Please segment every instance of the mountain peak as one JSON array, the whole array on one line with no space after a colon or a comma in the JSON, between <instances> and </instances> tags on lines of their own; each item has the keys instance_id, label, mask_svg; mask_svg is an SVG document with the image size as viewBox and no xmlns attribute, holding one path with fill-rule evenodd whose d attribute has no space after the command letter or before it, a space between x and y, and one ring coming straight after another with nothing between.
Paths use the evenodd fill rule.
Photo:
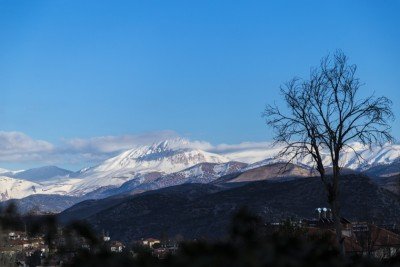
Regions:
<instances>
[{"instance_id":1,"label":"mountain peak","mask_svg":"<svg viewBox=\"0 0 400 267\"><path fill-rule=\"evenodd\" d=\"M161 141L152 145L142 146L131 149L105 161L97 166L89 169L81 173L81 178L84 178L81 183L75 185L76 190L79 190L79 194L83 192L104 186L119 186L125 182L134 178L139 174L155 172L160 172L166 174L177 172L188 168L200 163L225 163L231 160L223 156L197 149L186 139L178 138Z\"/></svg>"},{"instance_id":2,"label":"mountain peak","mask_svg":"<svg viewBox=\"0 0 400 267\"><path fill-rule=\"evenodd\" d=\"M179 138L162 141L151 145L137 147L124 152L112 158L105 161L101 164L90 170L107 171L117 169L130 169L134 172L160 171L168 173L181 170L203 162L218 163L228 162L229 159L220 155L211 153L198 149L193 148L188 140Z\"/></svg>"}]
</instances>

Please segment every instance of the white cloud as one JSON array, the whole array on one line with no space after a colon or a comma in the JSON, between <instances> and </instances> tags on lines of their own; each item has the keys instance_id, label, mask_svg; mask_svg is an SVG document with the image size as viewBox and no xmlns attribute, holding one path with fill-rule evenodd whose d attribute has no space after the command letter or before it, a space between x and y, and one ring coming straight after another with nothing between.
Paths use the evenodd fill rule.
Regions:
<instances>
[{"instance_id":1,"label":"white cloud","mask_svg":"<svg viewBox=\"0 0 400 267\"><path fill-rule=\"evenodd\" d=\"M265 150L272 147L272 143L270 142L241 142L243 143L235 144L220 144L215 146L212 150L219 153L223 153L236 152L246 150Z\"/></svg>"},{"instance_id":2,"label":"white cloud","mask_svg":"<svg viewBox=\"0 0 400 267\"><path fill-rule=\"evenodd\" d=\"M277 149L273 147L273 142L243 142L238 144L220 144L213 147L213 148L207 151L217 153L225 156L233 160L249 163L253 163L257 161L260 161L273 156L277 153ZM273 154L270 153L273 152Z\"/></svg>"},{"instance_id":3,"label":"white cloud","mask_svg":"<svg viewBox=\"0 0 400 267\"><path fill-rule=\"evenodd\" d=\"M135 135L106 136L89 138L89 139L76 138L74 139L64 140L65 145L64 148L65 151L75 152L96 153L111 153L125 150L133 148L138 146L150 144L168 139L174 138L178 137L178 134L172 131L162 131L158 132L151 132Z\"/></svg>"},{"instance_id":4,"label":"white cloud","mask_svg":"<svg viewBox=\"0 0 400 267\"><path fill-rule=\"evenodd\" d=\"M21 132L10 132L0 131L0 163L24 163L28 162L35 165L59 164L64 165L71 165L75 164L80 165L84 164L93 165L112 156L121 151L133 148L139 146L161 141L167 139L174 138L178 136L174 131L166 131L152 132L135 135L107 136L89 138L87 139L80 138L68 139L64 139L58 144L53 144L49 142L41 140L37 140Z\"/></svg>"},{"instance_id":5,"label":"white cloud","mask_svg":"<svg viewBox=\"0 0 400 267\"><path fill-rule=\"evenodd\" d=\"M19 132L10 132L0 131L0 161L19 161L34 160L38 160L42 159L43 155L49 154L53 152L55 148L52 144L46 141L40 140L36 140L23 133Z\"/></svg>"},{"instance_id":6,"label":"white cloud","mask_svg":"<svg viewBox=\"0 0 400 267\"><path fill-rule=\"evenodd\" d=\"M37 140L21 132L8 132L0 131L0 164L5 163L28 163L39 166L52 164L64 166L68 166L75 165L80 167L84 166L92 166L123 151L144 145L148 145L165 140L179 138L178 133L171 131L165 131L151 132L133 135L107 136L94 137L85 139L85 138L62 139L58 144L53 144L49 142L41 140ZM176 142L187 148L200 149L209 152L220 154L237 161L252 162L266 158L268 149L272 144L268 142L245 142L238 144L223 144L213 145L209 142L196 140L185 142Z\"/></svg>"}]
</instances>

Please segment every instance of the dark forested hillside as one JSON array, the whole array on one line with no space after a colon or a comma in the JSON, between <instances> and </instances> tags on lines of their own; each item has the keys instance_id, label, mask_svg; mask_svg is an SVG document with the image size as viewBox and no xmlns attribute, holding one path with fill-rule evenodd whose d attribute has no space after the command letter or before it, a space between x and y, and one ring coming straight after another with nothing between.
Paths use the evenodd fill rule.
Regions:
<instances>
[{"instance_id":1,"label":"dark forested hillside","mask_svg":"<svg viewBox=\"0 0 400 267\"><path fill-rule=\"evenodd\" d=\"M241 207L245 206L262 217L266 221L273 222L288 218L309 218L314 216L314 209L323 206L327 206L326 196L319 178L315 177L284 182L273 182L265 181L249 183L239 187L223 190L217 186L206 184L187 184L148 192L143 194L121 198L116 201L111 199L84 202L76 205L60 214L59 218L64 222L73 219L85 219L99 231L106 230L113 238L127 241L152 236L156 237L166 233L170 236L181 235L187 238L216 238L224 236L229 222L233 213ZM347 175L342 178L341 187L342 215L351 220L372 220L376 222L387 223L393 222L400 218L400 202L396 195L384 189L380 188L367 177L362 175Z\"/></svg>"}]
</instances>

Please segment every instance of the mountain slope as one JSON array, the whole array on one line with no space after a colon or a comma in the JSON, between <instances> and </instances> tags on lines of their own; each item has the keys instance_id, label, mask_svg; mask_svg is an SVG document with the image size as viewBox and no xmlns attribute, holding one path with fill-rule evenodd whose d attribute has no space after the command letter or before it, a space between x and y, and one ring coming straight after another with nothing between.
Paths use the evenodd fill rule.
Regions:
<instances>
[{"instance_id":1,"label":"mountain slope","mask_svg":"<svg viewBox=\"0 0 400 267\"><path fill-rule=\"evenodd\" d=\"M5 176L0 176L0 200L3 201L13 198L21 198L25 197L29 195L35 194L40 190L41 186L41 185L36 183L24 180L18 179L13 178Z\"/></svg>"},{"instance_id":2,"label":"mountain slope","mask_svg":"<svg viewBox=\"0 0 400 267\"><path fill-rule=\"evenodd\" d=\"M400 158L400 145L396 144L386 144L381 147L376 145L370 146L372 147L365 146L358 142L355 142L348 144L350 146L343 149L340 164L343 168L361 171L365 170L373 166L389 164L394 161ZM291 155L286 155L280 158L277 157L278 153L283 149L283 146L274 146L270 145L265 152L265 159L263 160L252 163L250 167L257 167L279 162L286 162L291 159ZM293 163L300 165L311 167L315 165L310 155L307 155L297 160L294 160ZM325 150L321 150L321 156L325 166L331 166L329 151ZM235 153L230 154L231 159L235 159Z\"/></svg>"},{"instance_id":3,"label":"mountain slope","mask_svg":"<svg viewBox=\"0 0 400 267\"><path fill-rule=\"evenodd\" d=\"M377 164L365 170L364 173L372 177L387 177L396 175L400 174L400 158L397 158L397 159L390 163L386 164Z\"/></svg>"},{"instance_id":4,"label":"mountain slope","mask_svg":"<svg viewBox=\"0 0 400 267\"><path fill-rule=\"evenodd\" d=\"M293 164L275 163L271 163L273 164L263 165L259 167L253 167L259 165L251 165L247 167L232 175L226 175L221 177L212 183L227 183L250 182L266 180L277 180L281 181L290 180L298 178L304 178L317 175L317 173L311 169L306 167Z\"/></svg>"},{"instance_id":5,"label":"mountain slope","mask_svg":"<svg viewBox=\"0 0 400 267\"><path fill-rule=\"evenodd\" d=\"M240 187L221 191L221 188L208 184L199 185L195 184L186 184L169 188L152 191L118 200L115 204L106 205L102 208L102 202L108 200L98 200L96 203L97 211L86 216L87 211L92 211L91 203L80 203L60 214L59 218L65 222L67 218L84 218L99 231L104 230L109 231L112 238L130 241L145 237L157 237L167 232L169 236L180 234L187 238L211 237L210 238L223 236L233 213L244 205L268 221L276 221L290 217L297 218L309 218L314 216L314 209L318 207L327 206L325 192L318 177L281 182L273 182L265 181L249 183ZM341 192L342 214L352 220L373 220L384 223L392 222L400 218L400 203L396 195L378 187L365 176L359 175L346 175L341 182ZM195 191L197 186L202 186L203 194L198 194L193 198L188 197L188 191Z\"/></svg>"},{"instance_id":6,"label":"mountain slope","mask_svg":"<svg viewBox=\"0 0 400 267\"><path fill-rule=\"evenodd\" d=\"M400 195L400 174L396 174L398 175L379 177L374 179L374 183L375 181L379 186L388 190L396 194Z\"/></svg>"},{"instance_id":7,"label":"mountain slope","mask_svg":"<svg viewBox=\"0 0 400 267\"><path fill-rule=\"evenodd\" d=\"M71 222L72 221L85 219L97 213L102 211L113 207L130 200L139 197L147 195L152 195L156 192L161 192L167 195L177 195L181 198L188 199L195 199L200 196L220 191L223 189L221 187L205 184L181 184L183 185L169 187L160 189L155 191L151 191L145 192L139 195L116 195L112 196L102 199L94 199L86 200L76 204L69 208L64 211L58 215L58 219L63 223Z\"/></svg>"},{"instance_id":8,"label":"mountain slope","mask_svg":"<svg viewBox=\"0 0 400 267\"><path fill-rule=\"evenodd\" d=\"M397 194L400 194L400 158L399 158L388 164L379 164L371 167L364 171L364 173L372 178L372 180L382 187Z\"/></svg>"},{"instance_id":9,"label":"mountain slope","mask_svg":"<svg viewBox=\"0 0 400 267\"><path fill-rule=\"evenodd\" d=\"M57 195L49 194L45 195L41 194L35 194L19 199L13 199L5 201L0 203L0 207L5 207L12 203L15 205L19 213L23 214L32 213L32 212L37 213L58 213L75 204L82 201L84 199L78 197Z\"/></svg>"},{"instance_id":10,"label":"mountain slope","mask_svg":"<svg viewBox=\"0 0 400 267\"><path fill-rule=\"evenodd\" d=\"M161 175L154 180L139 184L136 183L136 180L132 180L127 182L117 189L119 193L125 192L136 193L168 187L188 183L208 183L212 182L218 178L222 176L240 171L246 164L238 162L228 162L220 164L214 163L201 163L184 170L177 172L165 175Z\"/></svg>"},{"instance_id":11,"label":"mountain slope","mask_svg":"<svg viewBox=\"0 0 400 267\"><path fill-rule=\"evenodd\" d=\"M74 195L81 195L102 187L111 185L116 187L121 185L126 181L137 178L140 179L141 174L147 173L158 172L166 174L173 173L190 167L200 163L224 163L230 161L222 156L197 149L187 148L188 144L187 140L177 139L162 142L148 146L144 146L124 152L117 156L108 160L97 166L86 170L79 175L81 182L75 185L71 192Z\"/></svg>"}]
</instances>

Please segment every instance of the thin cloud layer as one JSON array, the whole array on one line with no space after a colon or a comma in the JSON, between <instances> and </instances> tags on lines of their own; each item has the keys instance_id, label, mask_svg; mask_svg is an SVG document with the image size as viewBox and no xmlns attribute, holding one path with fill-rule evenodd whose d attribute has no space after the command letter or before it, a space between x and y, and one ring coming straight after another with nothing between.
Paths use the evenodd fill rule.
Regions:
<instances>
[{"instance_id":1,"label":"thin cloud layer","mask_svg":"<svg viewBox=\"0 0 400 267\"><path fill-rule=\"evenodd\" d=\"M37 140L21 132L8 132L0 131L0 164L9 163L28 163L38 165L46 165L50 164L59 165L93 166L125 150L131 149L139 146L148 145L166 140L181 138L176 132L168 131L151 132L134 135L106 136L96 137L84 139L85 138L63 139L57 145L43 140ZM191 141L187 140L184 144L184 148L200 149L208 152L217 153L226 156L231 159L246 162L251 162L265 158L265 151L272 144L267 142L246 142L238 144L222 144L214 145L205 141Z\"/></svg>"},{"instance_id":2,"label":"thin cloud layer","mask_svg":"<svg viewBox=\"0 0 400 267\"><path fill-rule=\"evenodd\" d=\"M52 154L55 148L54 145L46 141L40 140L36 140L27 135L23 133L14 131L10 132L0 131L0 161L10 162L27 161L36 160L40 160L44 159L47 155Z\"/></svg>"},{"instance_id":3,"label":"thin cloud layer","mask_svg":"<svg viewBox=\"0 0 400 267\"><path fill-rule=\"evenodd\" d=\"M168 139L174 138L178 137L178 134L172 131L161 131L159 132L150 132L142 134L136 135L105 136L99 137L95 137L87 139L77 138L68 140L64 140L65 145L64 150L67 152L75 152L98 153L106 153L104 154L112 153L129 149L139 146L150 144Z\"/></svg>"},{"instance_id":4,"label":"thin cloud layer","mask_svg":"<svg viewBox=\"0 0 400 267\"><path fill-rule=\"evenodd\" d=\"M252 163L263 160L274 155L278 152L279 148L274 148L272 142L244 142L237 144L220 144L213 147L209 152L217 153L223 155L228 158L238 161L248 163Z\"/></svg>"},{"instance_id":5,"label":"thin cloud layer","mask_svg":"<svg viewBox=\"0 0 400 267\"><path fill-rule=\"evenodd\" d=\"M14 131L10 132L0 131L0 163L37 163L38 165L55 164L74 164L86 162L93 164L112 156L121 151L143 145L161 141L167 139L173 138L178 136L174 131L167 131L153 132L137 135L107 136L84 139L80 138L72 139L64 139L58 144L53 144L47 141L35 139L23 133Z\"/></svg>"}]
</instances>

